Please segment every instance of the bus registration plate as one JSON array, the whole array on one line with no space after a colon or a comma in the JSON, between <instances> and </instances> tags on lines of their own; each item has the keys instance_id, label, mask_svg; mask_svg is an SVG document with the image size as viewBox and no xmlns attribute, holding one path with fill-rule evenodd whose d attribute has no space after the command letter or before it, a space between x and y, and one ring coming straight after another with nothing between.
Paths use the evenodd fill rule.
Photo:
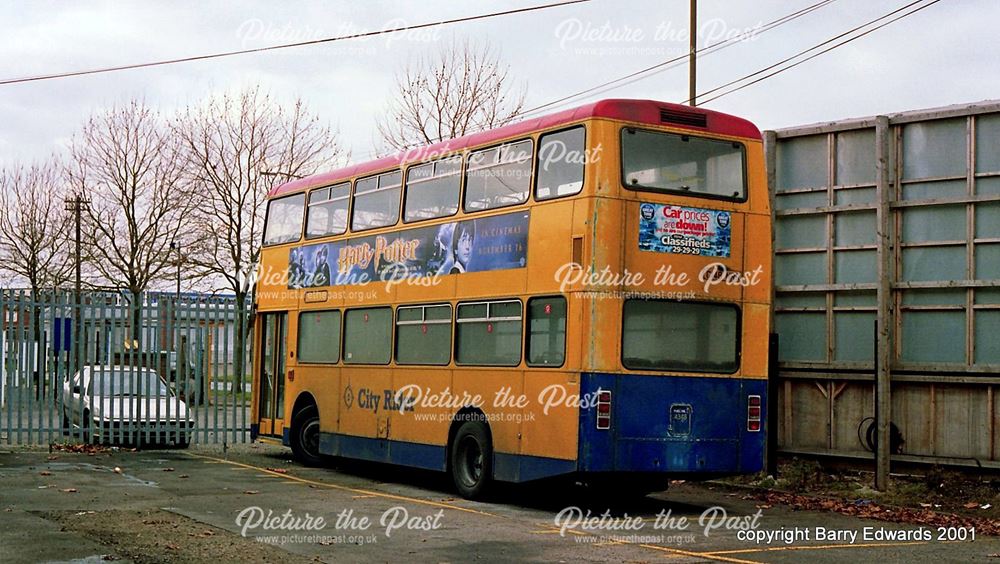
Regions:
<instances>
[{"instance_id":1,"label":"bus registration plate","mask_svg":"<svg viewBox=\"0 0 1000 564\"><path fill-rule=\"evenodd\" d=\"M688 436L691 432L691 427L692 407L688 404L672 404L670 407L668 433L672 436Z\"/></svg>"}]
</instances>

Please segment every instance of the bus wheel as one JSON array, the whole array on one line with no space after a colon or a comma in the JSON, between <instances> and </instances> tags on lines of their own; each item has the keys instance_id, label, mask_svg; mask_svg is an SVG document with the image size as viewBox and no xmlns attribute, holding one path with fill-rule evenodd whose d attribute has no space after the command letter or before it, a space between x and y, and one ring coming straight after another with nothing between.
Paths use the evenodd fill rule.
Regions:
<instances>
[{"instance_id":1,"label":"bus wheel","mask_svg":"<svg viewBox=\"0 0 1000 564\"><path fill-rule=\"evenodd\" d=\"M487 489L492 478L492 466L493 452L489 432L484 421L467 421L460 426L453 440L450 451L450 469L452 478L459 494L468 499L474 499L482 496Z\"/></svg>"},{"instance_id":2,"label":"bus wheel","mask_svg":"<svg viewBox=\"0 0 1000 564\"><path fill-rule=\"evenodd\" d=\"M290 438L291 447L297 460L308 466L316 466L321 464L322 458L319 449L320 422L317 408L311 405L298 411L293 417Z\"/></svg>"}]
</instances>

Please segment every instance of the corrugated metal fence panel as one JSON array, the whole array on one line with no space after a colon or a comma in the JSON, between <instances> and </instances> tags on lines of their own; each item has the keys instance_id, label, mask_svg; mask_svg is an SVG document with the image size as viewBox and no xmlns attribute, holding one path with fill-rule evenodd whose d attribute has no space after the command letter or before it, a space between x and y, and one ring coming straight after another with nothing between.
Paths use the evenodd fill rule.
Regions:
<instances>
[{"instance_id":1,"label":"corrugated metal fence panel","mask_svg":"<svg viewBox=\"0 0 1000 564\"><path fill-rule=\"evenodd\" d=\"M81 295L79 305L73 292L45 291L35 294L22 290L0 290L2 321L0 396L0 442L11 444L48 444L65 441L77 441L132 445L248 442L251 369L248 347L236 348L236 331L249 331L250 304L237 304L234 297L146 293L134 304L124 294L88 292ZM237 355L242 357L243 374L238 373Z\"/></svg>"},{"instance_id":2,"label":"corrugated metal fence panel","mask_svg":"<svg viewBox=\"0 0 1000 564\"><path fill-rule=\"evenodd\" d=\"M889 323L892 347L892 419L903 435L902 454L957 459L997 460L996 421L1000 419L993 387L1000 383L1000 208L1000 103L988 103L890 116L888 144L890 189L890 280L892 313L879 323ZM873 394L878 275L876 132L873 119L779 130L775 150L775 324L780 337L780 439L785 450L863 454L864 432L874 409Z\"/></svg>"}]
</instances>

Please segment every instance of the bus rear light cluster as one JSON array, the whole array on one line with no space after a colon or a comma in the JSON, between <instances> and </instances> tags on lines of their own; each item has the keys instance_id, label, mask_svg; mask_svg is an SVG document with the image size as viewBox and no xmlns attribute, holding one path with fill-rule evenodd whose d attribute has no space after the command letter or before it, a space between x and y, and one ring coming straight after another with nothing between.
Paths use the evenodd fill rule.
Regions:
<instances>
[{"instance_id":1,"label":"bus rear light cluster","mask_svg":"<svg viewBox=\"0 0 1000 564\"><path fill-rule=\"evenodd\" d=\"M761 396L757 395L749 395L747 402L747 430L753 432L759 432L761 429L761 413L762 407Z\"/></svg>"},{"instance_id":2,"label":"bus rear light cluster","mask_svg":"<svg viewBox=\"0 0 1000 564\"><path fill-rule=\"evenodd\" d=\"M598 390L596 406L597 410L596 425L597 429L604 430L610 429L611 425L611 400L612 396L610 390Z\"/></svg>"}]
</instances>

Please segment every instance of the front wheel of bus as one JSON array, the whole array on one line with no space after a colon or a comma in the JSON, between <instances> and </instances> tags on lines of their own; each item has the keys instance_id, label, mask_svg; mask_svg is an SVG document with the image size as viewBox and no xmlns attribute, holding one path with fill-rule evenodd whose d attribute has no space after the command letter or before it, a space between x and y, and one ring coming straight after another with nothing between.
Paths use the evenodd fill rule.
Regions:
<instances>
[{"instance_id":1,"label":"front wheel of bus","mask_svg":"<svg viewBox=\"0 0 1000 564\"><path fill-rule=\"evenodd\" d=\"M298 411L293 417L290 438L291 447L297 460L308 466L316 466L321 464L322 457L319 451L319 436L320 424L318 412L315 406L309 406Z\"/></svg>"},{"instance_id":2,"label":"front wheel of bus","mask_svg":"<svg viewBox=\"0 0 1000 564\"><path fill-rule=\"evenodd\" d=\"M462 424L455 435L451 449L450 466L452 478L459 494L468 499L475 499L481 497L487 489L492 478L492 463L493 455L490 437L488 429L482 421L469 421Z\"/></svg>"}]
</instances>

